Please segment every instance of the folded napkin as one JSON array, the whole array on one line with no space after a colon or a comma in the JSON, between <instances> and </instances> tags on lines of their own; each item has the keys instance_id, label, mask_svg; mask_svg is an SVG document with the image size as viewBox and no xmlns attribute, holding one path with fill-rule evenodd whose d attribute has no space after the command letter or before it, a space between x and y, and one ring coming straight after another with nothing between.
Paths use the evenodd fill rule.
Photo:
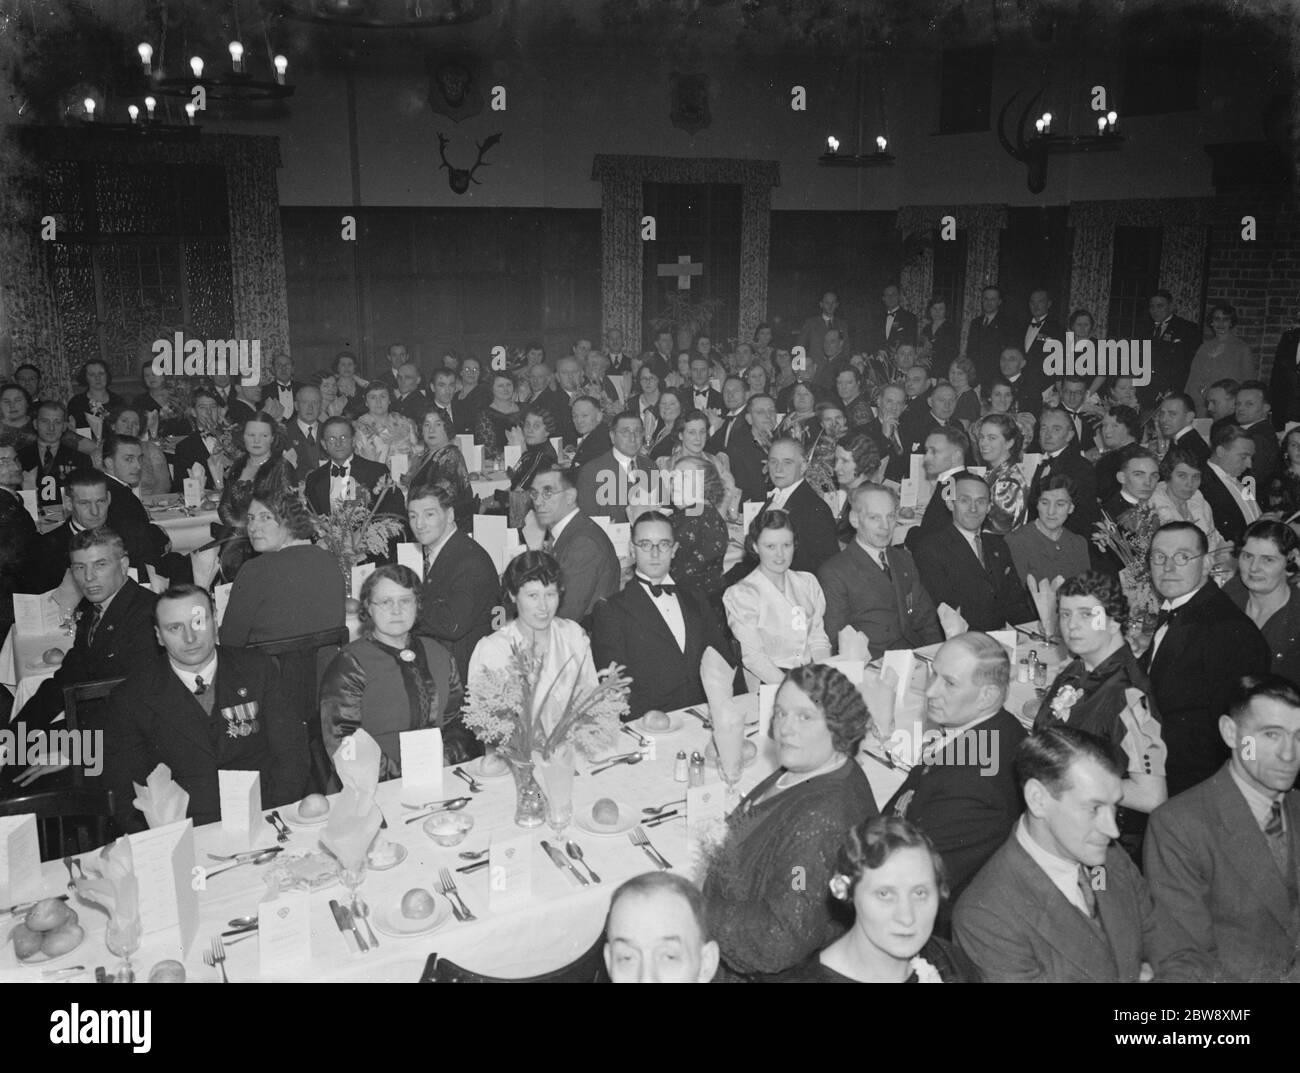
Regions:
<instances>
[{"instance_id":1,"label":"folded napkin","mask_svg":"<svg viewBox=\"0 0 1300 1073\"><path fill-rule=\"evenodd\" d=\"M865 662L870 660L869 643L865 634L851 626L847 625L840 630L838 637L838 655L843 658L851 660L861 660Z\"/></svg>"},{"instance_id":2,"label":"folded napkin","mask_svg":"<svg viewBox=\"0 0 1300 1073\"><path fill-rule=\"evenodd\" d=\"M367 852L382 823L382 813L373 800L379 779L381 751L376 741L364 729L358 729L340 745L333 758L334 765L344 788L332 808L322 840L345 867L354 868L364 861Z\"/></svg>"},{"instance_id":3,"label":"folded napkin","mask_svg":"<svg viewBox=\"0 0 1300 1073\"><path fill-rule=\"evenodd\" d=\"M119 929L128 927L139 921L139 890L137 878L134 874L132 853L129 839L123 836L102 850L98 871L91 865L93 876L76 880L76 890L80 896L103 907L109 914L111 922Z\"/></svg>"},{"instance_id":4,"label":"folded napkin","mask_svg":"<svg viewBox=\"0 0 1300 1073\"><path fill-rule=\"evenodd\" d=\"M704 652L700 671L701 681L708 703L711 716L715 711L724 709L734 694L734 670L716 650L711 647Z\"/></svg>"},{"instance_id":5,"label":"folded napkin","mask_svg":"<svg viewBox=\"0 0 1300 1073\"><path fill-rule=\"evenodd\" d=\"M205 467L200 463L196 462L189 467L188 475L189 477L202 483L205 476Z\"/></svg>"},{"instance_id":6,"label":"folded napkin","mask_svg":"<svg viewBox=\"0 0 1300 1073\"><path fill-rule=\"evenodd\" d=\"M136 794L133 804L143 814L150 830L184 819L186 817L190 794L173 781L169 766L159 763L150 774L144 787L133 783Z\"/></svg>"}]
</instances>

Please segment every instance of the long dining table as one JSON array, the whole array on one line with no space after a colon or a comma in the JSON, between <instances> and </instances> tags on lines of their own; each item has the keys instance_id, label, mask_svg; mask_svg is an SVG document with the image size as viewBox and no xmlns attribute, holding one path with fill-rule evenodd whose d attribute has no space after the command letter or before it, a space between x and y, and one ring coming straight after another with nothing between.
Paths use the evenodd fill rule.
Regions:
<instances>
[{"instance_id":1,"label":"long dining table","mask_svg":"<svg viewBox=\"0 0 1300 1073\"><path fill-rule=\"evenodd\" d=\"M532 830L531 893L524 903L503 910L491 907L488 867L465 875L454 870L468 865L459 852L487 849L494 837L513 838L525 832L515 825L516 791L512 776L479 777L480 792L475 793L448 769L444 772L444 797L467 795L474 826L461 846L446 849L434 843L402 803L419 804L428 799L427 791L405 788L401 779L380 784L375 798L389 824L381 835L407 849L405 860L388 870L368 870L360 891L372 912L396 912L404 893L416 887L435 893L440 867L451 870L462 898L477 919L463 923L451 916L434 931L417 937L395 938L376 930L380 945L364 954L338 929L328 904L332 898L346 903L348 893L337 883L311 893L311 959L306 968L284 977L260 975L256 935L228 942L225 967L233 983L288 978L310 982L416 982L431 952L479 973L506 978L527 977L558 968L583 954L600 935L611 892L621 881L656 867L626 833L596 836L572 822L560 841L548 825ZM575 817L588 814L598 797L614 798L622 813L648 820L642 810L684 800L687 784L673 780L677 752L705 751L711 733L697 716L681 711L669 714L678 726L673 732L646 736L650 744L644 747L622 732L610 753L642 752L642 762L593 773L599 762L579 758L573 793ZM219 981L219 971L204 964L203 953L234 918L255 915L268 889L262 878L269 866L249 864L206 879L198 894L199 929L184 962L189 980ZM105 913L72 898L88 936L79 948L34 969L51 970L70 965L113 967L117 962L104 943ZM679 816L643 830L677 872L690 874L684 803L673 805ZM250 848L217 823L195 829L195 865L212 871L220 866L206 855L231 853ZM538 844L545 838L555 845L573 839L602 881L585 885L553 863ZM923 728L928 664L918 659L895 726L906 731ZM904 781L904 771L864 752L859 758L881 808ZM777 767L775 743L754 735L758 753L743 772L738 788L743 795ZM303 826L293 805L277 810L292 832L285 853L316 850L325 826ZM145 980L150 967L170 954L164 937L146 935L134 962L138 979ZM47 897L65 893L68 876L61 860L44 863L42 877ZM1016 683L1014 671L1006 707L1019 717L1036 695L1033 685ZM0 943L0 982L20 968L10 943ZM1034 646L1053 670L1061 656L1049 647L1021 639L1018 655ZM279 844L269 821L254 842L268 848ZM757 719L757 695L740 696L749 723ZM715 767L705 763L705 784L721 784ZM938 645L916 651L931 658ZM92 868L94 852L80 858ZM434 894L441 908L446 908L443 894ZM464 766L473 774L478 762Z\"/></svg>"}]
</instances>

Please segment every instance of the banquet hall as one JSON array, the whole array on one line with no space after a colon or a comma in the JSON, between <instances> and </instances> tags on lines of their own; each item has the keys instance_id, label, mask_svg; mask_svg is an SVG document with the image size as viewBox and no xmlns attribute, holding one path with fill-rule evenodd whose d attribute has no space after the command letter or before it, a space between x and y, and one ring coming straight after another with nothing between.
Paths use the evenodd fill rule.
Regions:
<instances>
[{"instance_id":1,"label":"banquet hall","mask_svg":"<svg viewBox=\"0 0 1300 1073\"><path fill-rule=\"evenodd\" d=\"M1296 196L1298 11L1289 3L657 0L127 0L110 5L14 0L0 12L0 232L0 909L14 918L0 951L0 982L1288 982L1300 973L1300 343L1300 211Z\"/></svg>"}]
</instances>

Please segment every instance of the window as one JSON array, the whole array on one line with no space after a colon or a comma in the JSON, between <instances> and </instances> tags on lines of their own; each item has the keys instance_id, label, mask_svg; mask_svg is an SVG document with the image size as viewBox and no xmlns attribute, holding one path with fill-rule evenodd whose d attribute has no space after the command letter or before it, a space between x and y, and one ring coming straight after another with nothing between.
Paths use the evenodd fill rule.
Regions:
<instances>
[{"instance_id":1,"label":"window","mask_svg":"<svg viewBox=\"0 0 1300 1073\"><path fill-rule=\"evenodd\" d=\"M945 300L948 320L960 328L966 313L963 307L964 299L967 252L966 230L958 229L956 240L944 242L940 237L940 229L935 227L932 281L932 294L940 296ZM929 310L917 310L918 317L923 318ZM926 296L927 303L930 296Z\"/></svg>"},{"instance_id":2,"label":"window","mask_svg":"<svg viewBox=\"0 0 1300 1073\"><path fill-rule=\"evenodd\" d=\"M942 55L940 77L940 101L939 134L980 132L990 130L991 101L994 50L992 45L977 47L945 50Z\"/></svg>"},{"instance_id":3,"label":"window","mask_svg":"<svg viewBox=\"0 0 1300 1073\"><path fill-rule=\"evenodd\" d=\"M1115 231L1111 292L1108 316L1107 336L1111 339L1148 337L1151 333L1147 308L1150 296L1159 286L1159 270L1162 246L1162 232L1161 228L1117 227Z\"/></svg>"}]
</instances>

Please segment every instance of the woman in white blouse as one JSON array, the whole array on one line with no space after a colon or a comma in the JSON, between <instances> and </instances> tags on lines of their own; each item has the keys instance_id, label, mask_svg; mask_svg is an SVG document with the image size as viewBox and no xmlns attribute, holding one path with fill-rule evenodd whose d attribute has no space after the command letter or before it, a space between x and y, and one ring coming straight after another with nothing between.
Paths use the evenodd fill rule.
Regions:
<instances>
[{"instance_id":1,"label":"woman in white blouse","mask_svg":"<svg viewBox=\"0 0 1300 1073\"><path fill-rule=\"evenodd\" d=\"M789 569L795 551L795 537L790 515L782 510L764 510L754 519L746 539L746 553L758 559L758 566L749 575L726 590L723 599L730 628L740 644L747 683L753 692L760 683L780 684L787 669L830 657L831 648L824 626L825 597L814 574Z\"/></svg>"},{"instance_id":2,"label":"woman in white blouse","mask_svg":"<svg viewBox=\"0 0 1300 1073\"><path fill-rule=\"evenodd\" d=\"M468 689L471 696L485 672L511 670L517 665L513 651L520 650L536 662L537 676L533 696L542 703L540 715L547 733L553 729L576 688L579 697L599 684L587 633L575 622L555 617L560 601L560 570L558 562L546 552L528 551L514 558L504 572L503 585L507 610L513 609L515 615L507 625L477 642L468 667Z\"/></svg>"}]
</instances>

